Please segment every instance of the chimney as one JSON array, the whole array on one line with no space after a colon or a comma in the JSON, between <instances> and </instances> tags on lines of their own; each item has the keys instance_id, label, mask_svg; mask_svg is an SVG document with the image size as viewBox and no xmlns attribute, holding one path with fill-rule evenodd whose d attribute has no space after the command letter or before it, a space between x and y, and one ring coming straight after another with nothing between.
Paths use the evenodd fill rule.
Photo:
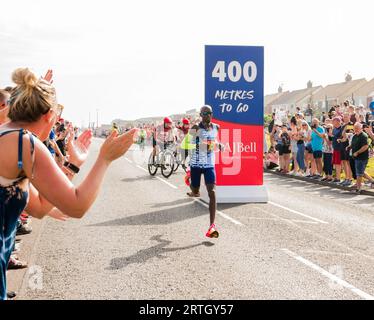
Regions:
<instances>
[{"instance_id":1,"label":"chimney","mask_svg":"<svg viewBox=\"0 0 374 320\"><path fill-rule=\"evenodd\" d=\"M352 77L349 71L347 74L346 72L345 79L346 82L352 81Z\"/></svg>"}]
</instances>

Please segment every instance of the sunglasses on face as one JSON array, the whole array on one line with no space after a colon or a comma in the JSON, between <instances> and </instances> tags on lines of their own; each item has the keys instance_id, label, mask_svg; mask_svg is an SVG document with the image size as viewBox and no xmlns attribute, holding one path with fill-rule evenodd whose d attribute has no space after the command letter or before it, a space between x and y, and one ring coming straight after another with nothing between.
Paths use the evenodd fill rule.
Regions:
<instances>
[{"instance_id":1,"label":"sunglasses on face","mask_svg":"<svg viewBox=\"0 0 374 320\"><path fill-rule=\"evenodd\" d=\"M212 115L212 112L204 111L206 112L202 112L201 115L204 116Z\"/></svg>"},{"instance_id":2,"label":"sunglasses on face","mask_svg":"<svg viewBox=\"0 0 374 320\"><path fill-rule=\"evenodd\" d=\"M56 114L58 120L59 119L60 119L62 114L63 108L62 108L58 105L54 107L53 110Z\"/></svg>"}]
</instances>

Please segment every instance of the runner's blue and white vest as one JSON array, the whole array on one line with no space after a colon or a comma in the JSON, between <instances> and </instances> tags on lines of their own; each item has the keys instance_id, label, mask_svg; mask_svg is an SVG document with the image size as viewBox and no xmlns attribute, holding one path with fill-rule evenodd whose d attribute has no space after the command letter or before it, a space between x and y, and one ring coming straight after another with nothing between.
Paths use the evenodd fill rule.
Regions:
<instances>
[{"instance_id":1,"label":"runner's blue and white vest","mask_svg":"<svg viewBox=\"0 0 374 320\"><path fill-rule=\"evenodd\" d=\"M190 164L191 167L208 168L214 168L215 164L215 151L214 153L215 146L215 142L217 138L218 132L218 126L214 123L207 131L204 127L202 123L200 123L195 139L192 140L191 143L196 145L196 148L192 152Z\"/></svg>"}]
</instances>

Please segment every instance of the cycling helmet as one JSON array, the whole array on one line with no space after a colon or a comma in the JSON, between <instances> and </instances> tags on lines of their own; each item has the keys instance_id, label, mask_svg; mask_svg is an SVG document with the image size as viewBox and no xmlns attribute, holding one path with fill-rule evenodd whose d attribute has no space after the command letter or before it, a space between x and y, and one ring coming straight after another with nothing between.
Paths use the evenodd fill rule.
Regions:
<instances>
[{"instance_id":1,"label":"cycling helmet","mask_svg":"<svg viewBox=\"0 0 374 320\"><path fill-rule=\"evenodd\" d=\"M185 124L190 124L190 122L187 118L183 118L182 123Z\"/></svg>"},{"instance_id":2,"label":"cycling helmet","mask_svg":"<svg viewBox=\"0 0 374 320\"><path fill-rule=\"evenodd\" d=\"M167 123L172 124L172 121L170 117L165 117L163 121L165 125Z\"/></svg>"}]
</instances>

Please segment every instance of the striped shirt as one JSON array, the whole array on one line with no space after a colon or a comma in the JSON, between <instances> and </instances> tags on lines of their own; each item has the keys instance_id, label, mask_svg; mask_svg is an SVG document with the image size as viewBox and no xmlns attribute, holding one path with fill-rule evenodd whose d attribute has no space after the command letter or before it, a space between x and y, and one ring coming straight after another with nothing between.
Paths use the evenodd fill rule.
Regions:
<instances>
[{"instance_id":1,"label":"striped shirt","mask_svg":"<svg viewBox=\"0 0 374 320\"><path fill-rule=\"evenodd\" d=\"M200 123L195 137L191 142L197 146L192 153L190 164L191 167L206 168L214 168L215 164L215 154L214 150L215 144L218 134L218 125L212 123L209 129L205 129L202 123Z\"/></svg>"}]
</instances>

